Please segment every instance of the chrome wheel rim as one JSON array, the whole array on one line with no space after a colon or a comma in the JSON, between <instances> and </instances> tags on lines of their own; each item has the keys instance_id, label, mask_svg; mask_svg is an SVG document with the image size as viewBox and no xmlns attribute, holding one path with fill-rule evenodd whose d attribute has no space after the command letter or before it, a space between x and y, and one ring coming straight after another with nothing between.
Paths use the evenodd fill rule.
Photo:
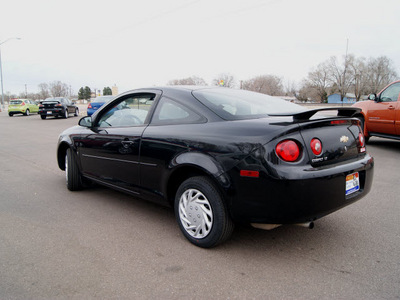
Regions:
<instances>
[{"instance_id":1,"label":"chrome wheel rim","mask_svg":"<svg viewBox=\"0 0 400 300\"><path fill-rule=\"evenodd\" d=\"M207 236L210 232L212 228L213 222L213 214L211 206L208 200L203 193L195 189L187 189L181 196L179 200L179 215L181 223L186 232L191 236L197 238L203 238Z\"/></svg>"}]
</instances>

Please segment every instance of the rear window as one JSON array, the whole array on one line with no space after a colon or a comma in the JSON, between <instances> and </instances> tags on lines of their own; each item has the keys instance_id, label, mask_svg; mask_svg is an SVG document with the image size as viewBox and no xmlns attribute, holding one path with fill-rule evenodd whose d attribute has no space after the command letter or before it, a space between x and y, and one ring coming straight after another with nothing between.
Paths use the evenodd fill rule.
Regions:
<instances>
[{"instance_id":1,"label":"rear window","mask_svg":"<svg viewBox=\"0 0 400 300\"><path fill-rule=\"evenodd\" d=\"M94 103L103 103L107 102L115 97L111 96L100 96L98 97L97 97L93 99L91 99L91 102Z\"/></svg>"},{"instance_id":2,"label":"rear window","mask_svg":"<svg viewBox=\"0 0 400 300\"><path fill-rule=\"evenodd\" d=\"M11 100L10 103L12 105L20 105L22 102L22 100Z\"/></svg>"},{"instance_id":3,"label":"rear window","mask_svg":"<svg viewBox=\"0 0 400 300\"><path fill-rule=\"evenodd\" d=\"M299 112L304 110L301 106L284 100L263 94L244 90L239 90L224 88L210 88L210 89L193 90L193 96L223 119L228 120L252 119L265 117L270 114Z\"/></svg>"}]
</instances>

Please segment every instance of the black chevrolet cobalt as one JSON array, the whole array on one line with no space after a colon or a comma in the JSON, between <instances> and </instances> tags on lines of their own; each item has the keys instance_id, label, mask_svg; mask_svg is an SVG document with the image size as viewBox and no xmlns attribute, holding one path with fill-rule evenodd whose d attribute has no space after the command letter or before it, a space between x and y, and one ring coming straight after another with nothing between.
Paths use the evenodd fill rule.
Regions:
<instances>
[{"instance_id":1,"label":"black chevrolet cobalt","mask_svg":"<svg viewBox=\"0 0 400 300\"><path fill-rule=\"evenodd\" d=\"M360 199L369 192L372 184L374 159L366 152L364 137L358 119L352 116L360 112L358 108L331 108L308 110L295 104L259 93L218 87L171 87L140 89L121 94L91 116L82 118L79 125L66 130L59 137L57 155L59 168L66 171L67 188L72 191L80 190L92 181L144 199L174 207L177 221L185 237L195 245L208 248L227 240L232 233L235 223L247 223L259 228L270 229L285 224L300 224L311 227L314 221Z\"/></svg>"}]
</instances>

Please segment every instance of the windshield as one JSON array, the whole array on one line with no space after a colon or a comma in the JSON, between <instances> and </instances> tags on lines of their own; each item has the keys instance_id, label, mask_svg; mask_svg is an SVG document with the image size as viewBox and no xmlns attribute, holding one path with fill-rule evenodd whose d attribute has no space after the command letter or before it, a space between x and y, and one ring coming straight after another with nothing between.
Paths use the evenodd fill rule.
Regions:
<instances>
[{"instance_id":1,"label":"windshield","mask_svg":"<svg viewBox=\"0 0 400 300\"><path fill-rule=\"evenodd\" d=\"M265 117L270 114L299 112L304 110L301 106L284 100L263 94L244 90L240 90L225 88L212 88L193 91L193 96L223 119L232 120L251 119Z\"/></svg>"}]
</instances>

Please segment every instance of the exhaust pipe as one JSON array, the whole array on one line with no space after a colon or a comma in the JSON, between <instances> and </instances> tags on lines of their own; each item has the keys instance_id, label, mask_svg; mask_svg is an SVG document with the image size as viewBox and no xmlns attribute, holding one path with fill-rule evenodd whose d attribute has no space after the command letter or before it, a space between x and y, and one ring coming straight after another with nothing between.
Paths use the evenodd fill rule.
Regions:
<instances>
[{"instance_id":1,"label":"exhaust pipe","mask_svg":"<svg viewBox=\"0 0 400 300\"><path fill-rule=\"evenodd\" d=\"M294 224L294 225L307 228L309 229L313 229L314 227L314 222L307 222L305 223L300 223Z\"/></svg>"}]
</instances>

